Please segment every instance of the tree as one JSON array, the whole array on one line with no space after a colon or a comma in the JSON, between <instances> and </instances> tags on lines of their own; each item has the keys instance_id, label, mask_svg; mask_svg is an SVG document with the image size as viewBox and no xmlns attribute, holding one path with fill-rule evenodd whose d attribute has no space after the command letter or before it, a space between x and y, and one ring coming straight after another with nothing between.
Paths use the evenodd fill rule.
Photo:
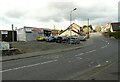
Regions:
<instances>
[{"instance_id":1,"label":"tree","mask_svg":"<svg viewBox=\"0 0 120 82\"><path fill-rule=\"evenodd\" d=\"M95 28L96 32L101 32L101 28L102 27L98 26Z\"/></svg>"},{"instance_id":2,"label":"tree","mask_svg":"<svg viewBox=\"0 0 120 82\"><path fill-rule=\"evenodd\" d=\"M88 33L88 29L89 30L87 27L82 30L86 33Z\"/></svg>"},{"instance_id":3,"label":"tree","mask_svg":"<svg viewBox=\"0 0 120 82\"><path fill-rule=\"evenodd\" d=\"M92 30L93 30L92 25L87 26Z\"/></svg>"},{"instance_id":4,"label":"tree","mask_svg":"<svg viewBox=\"0 0 120 82\"><path fill-rule=\"evenodd\" d=\"M109 27L107 30L108 34L109 33L111 32Z\"/></svg>"},{"instance_id":5,"label":"tree","mask_svg":"<svg viewBox=\"0 0 120 82\"><path fill-rule=\"evenodd\" d=\"M83 25L83 29L87 27L87 25Z\"/></svg>"}]
</instances>

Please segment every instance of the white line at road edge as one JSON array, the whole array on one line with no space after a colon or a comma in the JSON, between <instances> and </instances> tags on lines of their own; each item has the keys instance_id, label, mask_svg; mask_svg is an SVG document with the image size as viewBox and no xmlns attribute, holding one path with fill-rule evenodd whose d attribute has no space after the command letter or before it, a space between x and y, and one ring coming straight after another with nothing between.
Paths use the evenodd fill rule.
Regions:
<instances>
[{"instance_id":1,"label":"white line at road edge","mask_svg":"<svg viewBox=\"0 0 120 82\"><path fill-rule=\"evenodd\" d=\"M57 61L59 60L52 60L50 61L40 63L32 64L33 65L28 65L20 67L9 69L0 71L1 72L5 72L15 70L26 68L36 66L41 64L45 64Z\"/></svg>"}]
</instances>

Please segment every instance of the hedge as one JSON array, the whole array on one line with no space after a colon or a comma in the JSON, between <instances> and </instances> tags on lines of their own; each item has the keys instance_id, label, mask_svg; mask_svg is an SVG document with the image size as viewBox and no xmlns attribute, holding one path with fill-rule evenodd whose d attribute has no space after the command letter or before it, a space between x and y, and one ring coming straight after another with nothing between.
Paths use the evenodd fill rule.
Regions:
<instances>
[{"instance_id":1,"label":"hedge","mask_svg":"<svg viewBox=\"0 0 120 82\"><path fill-rule=\"evenodd\" d=\"M117 39L120 39L120 31L116 31L118 32L111 32L110 31L109 36L112 36Z\"/></svg>"}]
</instances>

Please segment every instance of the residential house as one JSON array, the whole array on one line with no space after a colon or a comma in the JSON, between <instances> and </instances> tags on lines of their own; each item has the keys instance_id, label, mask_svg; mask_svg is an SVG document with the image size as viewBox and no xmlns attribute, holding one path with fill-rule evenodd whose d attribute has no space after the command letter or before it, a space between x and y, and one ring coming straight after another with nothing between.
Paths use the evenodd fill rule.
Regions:
<instances>
[{"instance_id":1,"label":"residential house","mask_svg":"<svg viewBox=\"0 0 120 82\"><path fill-rule=\"evenodd\" d=\"M106 33L109 28L111 33L112 32L120 31L120 22L116 22L112 23L107 23L107 24L105 29Z\"/></svg>"},{"instance_id":2,"label":"residential house","mask_svg":"<svg viewBox=\"0 0 120 82\"><path fill-rule=\"evenodd\" d=\"M82 35L83 31L82 27L81 27L78 25L74 23L72 24L59 35L62 36L77 36Z\"/></svg>"},{"instance_id":3,"label":"residential house","mask_svg":"<svg viewBox=\"0 0 120 82\"><path fill-rule=\"evenodd\" d=\"M36 40L37 37L42 36L50 36L51 34L51 33L50 29L45 28L41 28L31 27L24 26L23 28L17 29L17 37L18 35L17 40L20 41L32 41Z\"/></svg>"},{"instance_id":4,"label":"residential house","mask_svg":"<svg viewBox=\"0 0 120 82\"><path fill-rule=\"evenodd\" d=\"M114 22L116 23L111 23L111 26L110 31L113 32L120 31L120 22Z\"/></svg>"}]
</instances>

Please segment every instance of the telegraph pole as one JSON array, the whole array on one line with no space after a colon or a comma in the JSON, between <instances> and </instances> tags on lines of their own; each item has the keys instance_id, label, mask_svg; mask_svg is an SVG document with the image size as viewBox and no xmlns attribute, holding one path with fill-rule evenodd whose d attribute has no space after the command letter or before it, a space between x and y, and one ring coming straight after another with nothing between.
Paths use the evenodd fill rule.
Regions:
<instances>
[{"instance_id":1,"label":"telegraph pole","mask_svg":"<svg viewBox=\"0 0 120 82\"><path fill-rule=\"evenodd\" d=\"M55 24L54 26L54 31L55 29Z\"/></svg>"},{"instance_id":2,"label":"telegraph pole","mask_svg":"<svg viewBox=\"0 0 120 82\"><path fill-rule=\"evenodd\" d=\"M89 17L88 19L88 39L89 37Z\"/></svg>"},{"instance_id":3,"label":"telegraph pole","mask_svg":"<svg viewBox=\"0 0 120 82\"><path fill-rule=\"evenodd\" d=\"M14 27L12 23L12 46L14 49Z\"/></svg>"}]
</instances>

